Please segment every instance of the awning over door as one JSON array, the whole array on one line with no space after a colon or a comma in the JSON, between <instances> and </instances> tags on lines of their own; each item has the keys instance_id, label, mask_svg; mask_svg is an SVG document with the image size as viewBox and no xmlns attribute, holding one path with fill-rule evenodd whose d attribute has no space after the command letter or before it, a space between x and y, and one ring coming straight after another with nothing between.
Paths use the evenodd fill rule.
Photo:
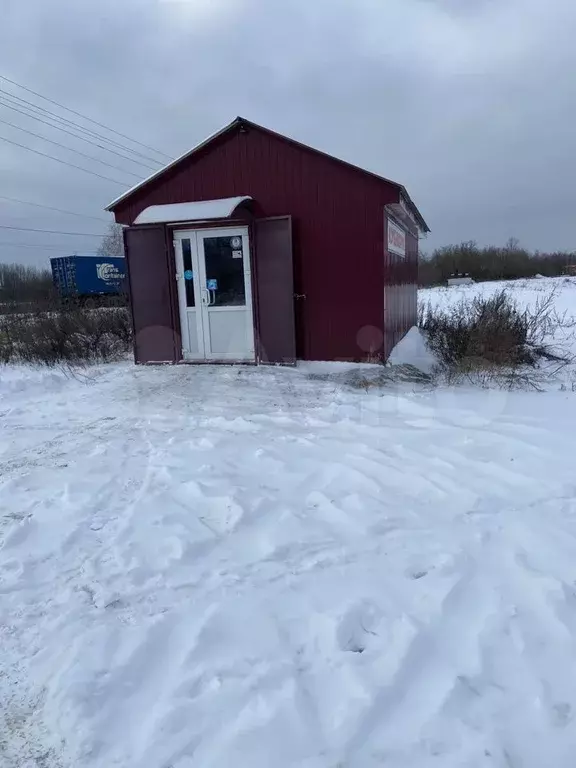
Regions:
<instances>
[{"instance_id":1,"label":"awning over door","mask_svg":"<svg viewBox=\"0 0 576 768\"><path fill-rule=\"evenodd\" d=\"M229 218L233 215L240 206L252 200L251 196L239 196L214 200L191 202L149 206L140 213L135 220L133 224L149 224L206 221Z\"/></svg>"}]
</instances>

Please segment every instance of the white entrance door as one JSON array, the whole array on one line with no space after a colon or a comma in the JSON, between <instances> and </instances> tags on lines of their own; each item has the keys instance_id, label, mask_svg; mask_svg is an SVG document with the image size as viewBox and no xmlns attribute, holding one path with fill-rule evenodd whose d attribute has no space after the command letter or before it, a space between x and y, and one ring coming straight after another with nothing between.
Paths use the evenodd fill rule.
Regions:
<instances>
[{"instance_id":1,"label":"white entrance door","mask_svg":"<svg viewBox=\"0 0 576 768\"><path fill-rule=\"evenodd\" d=\"M177 264L177 275L184 358L192 360L254 360L255 356L248 232L245 227L177 232L175 236L175 249Z\"/></svg>"}]
</instances>

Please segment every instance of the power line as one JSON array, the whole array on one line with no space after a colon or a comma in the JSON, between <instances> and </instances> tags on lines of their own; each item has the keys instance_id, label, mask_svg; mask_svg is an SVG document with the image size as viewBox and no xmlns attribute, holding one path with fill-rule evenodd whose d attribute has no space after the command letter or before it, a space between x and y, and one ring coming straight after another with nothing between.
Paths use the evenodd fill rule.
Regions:
<instances>
[{"instance_id":1,"label":"power line","mask_svg":"<svg viewBox=\"0 0 576 768\"><path fill-rule=\"evenodd\" d=\"M51 244L47 245L23 243L12 243L3 241L5 242L0 242L0 247L4 247L8 248L12 247L21 248L29 248L47 250L55 250L60 251L64 250L69 251L80 250L84 253L97 253L84 250L85 249L75 249L68 245L55 245Z\"/></svg>"},{"instance_id":2,"label":"power line","mask_svg":"<svg viewBox=\"0 0 576 768\"><path fill-rule=\"evenodd\" d=\"M102 164L119 171L129 174L137 178L141 178L141 176L118 166L111 164L105 161L77 150L71 147L48 138L5 120L0 118L0 122L11 127L21 131L59 147L79 155L85 158Z\"/></svg>"},{"instance_id":3,"label":"power line","mask_svg":"<svg viewBox=\"0 0 576 768\"><path fill-rule=\"evenodd\" d=\"M100 238L104 237L106 233L94 234L96 233L87 233L69 232L49 230L29 228L23 227L19 227L4 225L0 225L0 229L16 230L21 231L55 234L78 236L87 237L95 237Z\"/></svg>"},{"instance_id":4,"label":"power line","mask_svg":"<svg viewBox=\"0 0 576 768\"><path fill-rule=\"evenodd\" d=\"M10 202L33 206L50 210L66 214L78 216L84 218L88 218L102 222L107 222L108 220L101 217L97 217L82 213L69 211L62 209L33 202L14 198L2 195L0 195L0 200L5 200Z\"/></svg>"},{"instance_id":5,"label":"power line","mask_svg":"<svg viewBox=\"0 0 576 768\"><path fill-rule=\"evenodd\" d=\"M71 133L60 125L54 125L38 116L38 112L49 120L61 123L85 134L91 139L95 138L125 150L156 164L161 166L161 161L143 154L133 149L95 132L75 122L51 112L40 106L9 93L0 88L0 104L14 111L68 133ZM152 167L141 161L127 157L107 147L97 144L95 145L120 156L149 168ZM94 142L76 134L72 133L76 137L93 144ZM11 99L17 100L15 105L15 101L6 101L7 96Z\"/></svg>"},{"instance_id":6,"label":"power line","mask_svg":"<svg viewBox=\"0 0 576 768\"><path fill-rule=\"evenodd\" d=\"M18 107L4 101L0 95L0 105L25 116L29 117L50 127L63 132L80 140L104 150L133 163L137 164L152 170L157 170L156 168L141 161L123 154L109 147L104 146L96 141L92 141L92 139L75 133L59 125L49 122L34 114L19 108ZM78 126L77 129L82 131L82 127ZM50 120L55 119L50 116ZM71 126L75 126L71 122ZM159 161L152 161L157 163Z\"/></svg>"},{"instance_id":7,"label":"power line","mask_svg":"<svg viewBox=\"0 0 576 768\"><path fill-rule=\"evenodd\" d=\"M26 146L2 136L0 136L0 140L6 141L6 142L25 149L41 156L49 158L68 166L85 172L111 182L127 186L128 182L112 179L92 171L47 154Z\"/></svg>"},{"instance_id":8,"label":"power line","mask_svg":"<svg viewBox=\"0 0 576 768\"><path fill-rule=\"evenodd\" d=\"M26 91L36 96L69 112L102 128L149 150L166 158L171 159L169 155L149 146L115 130L83 114L69 108L58 102L47 97L0 74L1 79Z\"/></svg>"},{"instance_id":9,"label":"power line","mask_svg":"<svg viewBox=\"0 0 576 768\"><path fill-rule=\"evenodd\" d=\"M82 132L91 137L99 139L107 143L154 163L158 165L162 165L162 161L142 153L137 150L82 125L77 122L57 114L39 105L22 98L1 88L0 91L4 100L7 98L11 100L9 103L33 112L35 117L38 111L42 116L54 121L61 123Z\"/></svg>"}]
</instances>

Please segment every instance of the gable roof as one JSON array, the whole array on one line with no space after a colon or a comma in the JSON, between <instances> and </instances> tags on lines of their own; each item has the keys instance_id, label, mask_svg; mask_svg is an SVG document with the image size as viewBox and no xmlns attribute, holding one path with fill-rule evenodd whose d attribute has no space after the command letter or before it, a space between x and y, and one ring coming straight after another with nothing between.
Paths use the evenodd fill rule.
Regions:
<instances>
[{"instance_id":1,"label":"gable roof","mask_svg":"<svg viewBox=\"0 0 576 768\"><path fill-rule=\"evenodd\" d=\"M256 129L299 148L309 151L363 174L395 187L401 192L421 228L426 232L431 231L403 185L305 144L283 135L243 118L238 116L224 127L212 134L200 143L129 189L111 202L104 210L111 211L119 204L127 199L134 193L160 177L183 161L191 157L223 135L237 128L244 127Z\"/></svg>"}]
</instances>

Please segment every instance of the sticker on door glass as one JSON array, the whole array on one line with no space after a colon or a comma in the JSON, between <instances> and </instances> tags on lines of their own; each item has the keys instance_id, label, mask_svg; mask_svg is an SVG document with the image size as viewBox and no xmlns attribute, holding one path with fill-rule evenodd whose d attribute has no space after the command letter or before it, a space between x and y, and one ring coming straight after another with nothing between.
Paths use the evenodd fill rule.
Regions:
<instances>
[{"instance_id":1,"label":"sticker on door glass","mask_svg":"<svg viewBox=\"0 0 576 768\"><path fill-rule=\"evenodd\" d=\"M191 270L185 270L184 275L185 280L193 280L193 271Z\"/></svg>"},{"instance_id":2,"label":"sticker on door glass","mask_svg":"<svg viewBox=\"0 0 576 768\"><path fill-rule=\"evenodd\" d=\"M242 248L242 242L241 237L237 236L233 236L235 237L232 237L230 242L232 250L237 250Z\"/></svg>"},{"instance_id":3,"label":"sticker on door glass","mask_svg":"<svg viewBox=\"0 0 576 768\"><path fill-rule=\"evenodd\" d=\"M241 259L242 257L242 250L233 250L232 253L232 258L235 259Z\"/></svg>"},{"instance_id":4,"label":"sticker on door glass","mask_svg":"<svg viewBox=\"0 0 576 768\"><path fill-rule=\"evenodd\" d=\"M217 290L218 288L218 283L217 279L208 279L207 282L207 290Z\"/></svg>"}]
</instances>

